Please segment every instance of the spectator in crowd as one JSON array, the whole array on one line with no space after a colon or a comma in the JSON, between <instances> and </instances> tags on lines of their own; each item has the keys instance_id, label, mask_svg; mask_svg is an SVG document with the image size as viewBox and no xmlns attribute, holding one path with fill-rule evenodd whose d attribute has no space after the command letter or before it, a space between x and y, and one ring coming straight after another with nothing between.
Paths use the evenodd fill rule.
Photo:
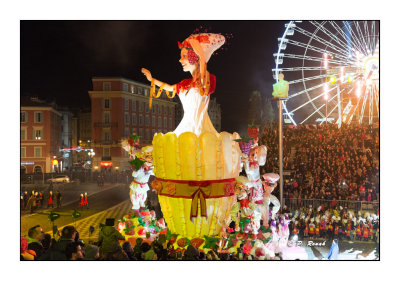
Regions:
<instances>
[{"instance_id":1,"label":"spectator in crowd","mask_svg":"<svg viewBox=\"0 0 400 281\"><path fill-rule=\"evenodd\" d=\"M123 243L122 247L124 251L127 255L130 261L131 260L137 260L134 254L134 251L132 246L130 242L127 241Z\"/></svg>"},{"instance_id":2,"label":"spectator in crowd","mask_svg":"<svg viewBox=\"0 0 400 281\"><path fill-rule=\"evenodd\" d=\"M114 227L115 219L111 218L107 218L105 226L103 226L100 232L99 236L98 245L100 245L100 254L102 258L107 258L108 255L111 255L116 252L120 250L121 248L119 244L119 240L125 240L125 237Z\"/></svg>"},{"instance_id":3,"label":"spectator in crowd","mask_svg":"<svg viewBox=\"0 0 400 281\"><path fill-rule=\"evenodd\" d=\"M98 246L89 244L85 244L84 249L85 257L84 255L84 260L98 260L100 259L99 248Z\"/></svg>"},{"instance_id":4,"label":"spectator in crowd","mask_svg":"<svg viewBox=\"0 0 400 281\"><path fill-rule=\"evenodd\" d=\"M31 250L28 249L28 241L26 237L21 237L20 242L20 260L36 260L36 255L35 251Z\"/></svg>"},{"instance_id":5,"label":"spectator in crowd","mask_svg":"<svg viewBox=\"0 0 400 281\"><path fill-rule=\"evenodd\" d=\"M83 260L84 256L84 253L82 247L83 247L82 243L78 242L73 242L66 245L65 252L66 260Z\"/></svg>"},{"instance_id":6,"label":"spectator in crowd","mask_svg":"<svg viewBox=\"0 0 400 281\"><path fill-rule=\"evenodd\" d=\"M72 243L76 242L75 239L77 232L74 226L68 225L69 226L65 226L62 230L60 239L57 242L53 241L51 246L47 252L41 258L41 260L68 260L66 253L67 246Z\"/></svg>"},{"instance_id":7,"label":"spectator in crowd","mask_svg":"<svg viewBox=\"0 0 400 281\"><path fill-rule=\"evenodd\" d=\"M57 190L56 194L56 198L57 208L61 208L61 203L62 197L61 193Z\"/></svg>"},{"instance_id":8,"label":"spectator in crowd","mask_svg":"<svg viewBox=\"0 0 400 281\"><path fill-rule=\"evenodd\" d=\"M27 236L28 242L28 249L32 250L36 253L36 257L39 259L44 252L44 248L42 244L42 242L44 238L44 233L40 225L36 225L28 230L28 238Z\"/></svg>"}]
</instances>

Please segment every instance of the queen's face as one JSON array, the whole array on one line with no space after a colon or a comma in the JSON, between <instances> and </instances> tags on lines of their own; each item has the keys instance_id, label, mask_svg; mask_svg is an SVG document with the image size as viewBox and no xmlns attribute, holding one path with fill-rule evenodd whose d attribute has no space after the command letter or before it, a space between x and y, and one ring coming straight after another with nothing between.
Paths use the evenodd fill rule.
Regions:
<instances>
[{"instance_id":1,"label":"queen's face","mask_svg":"<svg viewBox=\"0 0 400 281\"><path fill-rule=\"evenodd\" d=\"M181 51L181 57L179 61L181 63L184 72L189 72L193 73L196 67L196 65L193 65L189 63L188 56L188 50L186 48L182 48Z\"/></svg>"}]
</instances>

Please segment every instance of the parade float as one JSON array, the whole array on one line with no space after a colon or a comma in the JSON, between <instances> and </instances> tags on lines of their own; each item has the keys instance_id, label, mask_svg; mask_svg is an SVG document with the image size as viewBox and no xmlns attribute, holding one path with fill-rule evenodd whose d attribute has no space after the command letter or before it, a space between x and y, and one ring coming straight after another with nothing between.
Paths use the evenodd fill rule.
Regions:
<instances>
[{"instance_id":1,"label":"parade float","mask_svg":"<svg viewBox=\"0 0 400 281\"><path fill-rule=\"evenodd\" d=\"M258 145L258 127L250 126L248 132L250 138L241 138L238 133L217 132L211 122L207 112L211 94L215 91L216 77L207 71L207 64L213 53L225 43L225 37L219 34L203 33L191 35L178 45L181 51L180 62L185 72L191 72L192 78L170 85L153 78L150 71L143 68L142 72L151 84L149 107L153 98L159 98L164 91L169 99L178 94L184 110L182 121L173 132L154 134L152 147L140 147L140 137L134 134L122 141L122 147L130 154L134 180L130 186L130 195L133 211L119 221L118 229L131 241L135 241L139 237L150 243L162 236L162 241L167 241L177 250L184 250L190 244L203 251L211 249L229 253L252 255L260 259L273 259L277 250L285 247L288 240L288 220L283 216L272 221L270 226L270 218L274 219L280 207L279 201L271 194L280 176L275 174L260 175L260 167L266 163L268 149L263 145ZM154 211L145 206L147 195L149 190L148 181L151 175L156 176L151 184L152 192L156 192L163 216L157 219ZM248 177L238 176L243 169ZM275 206L269 211L270 202Z\"/></svg>"}]
</instances>

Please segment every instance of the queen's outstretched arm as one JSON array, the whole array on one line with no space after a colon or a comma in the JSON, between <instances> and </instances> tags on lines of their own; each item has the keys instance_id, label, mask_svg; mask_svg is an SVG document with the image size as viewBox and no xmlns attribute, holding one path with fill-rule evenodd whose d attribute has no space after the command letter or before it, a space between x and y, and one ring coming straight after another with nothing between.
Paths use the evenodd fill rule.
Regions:
<instances>
[{"instance_id":1,"label":"queen's outstretched arm","mask_svg":"<svg viewBox=\"0 0 400 281\"><path fill-rule=\"evenodd\" d=\"M156 79L152 78L151 72L148 70L144 68L141 69L141 70L144 75L145 75L148 80L148 81L152 82L153 79L155 85L159 87L161 87L164 83L164 90L169 91L169 92L173 91L173 86L166 83L160 81Z\"/></svg>"}]
</instances>

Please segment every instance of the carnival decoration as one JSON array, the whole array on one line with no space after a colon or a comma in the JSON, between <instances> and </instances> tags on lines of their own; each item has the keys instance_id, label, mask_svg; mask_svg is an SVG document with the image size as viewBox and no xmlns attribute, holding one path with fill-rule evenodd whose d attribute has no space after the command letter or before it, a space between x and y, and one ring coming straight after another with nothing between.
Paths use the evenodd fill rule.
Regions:
<instances>
[{"instance_id":1,"label":"carnival decoration","mask_svg":"<svg viewBox=\"0 0 400 281\"><path fill-rule=\"evenodd\" d=\"M271 219L275 219L275 214L279 211L280 207L280 203L278 199L273 195L271 194L276 186L277 186L277 181L278 181L280 177L278 174L272 173L268 173L263 175L263 177L264 181L262 183L264 187L263 203L260 207L262 216L263 224L266 227L268 227L269 217L270 211L268 206L272 203L274 206L271 211Z\"/></svg>"},{"instance_id":2,"label":"carnival decoration","mask_svg":"<svg viewBox=\"0 0 400 281\"><path fill-rule=\"evenodd\" d=\"M273 85L273 91L272 95L276 98L279 98L284 99L288 97L289 88L289 84L287 80L286 82L284 79L284 74L280 73L278 76L279 81L274 84Z\"/></svg>"},{"instance_id":3,"label":"carnival decoration","mask_svg":"<svg viewBox=\"0 0 400 281\"><path fill-rule=\"evenodd\" d=\"M179 96L184 112L183 118L175 130L166 134L158 133L153 137L153 153L155 181L152 182L152 187L157 192L162 211L169 230L173 233L189 238L218 235L226 223L231 207L234 203L234 182L240 171L240 151L239 146L234 140L240 138L237 133L231 134L224 132L218 133L213 126L208 114L208 107L210 96L215 90L216 80L215 76L209 73L206 66L214 51L224 44L225 39L222 35L210 33L203 33L191 35L178 45L181 51L181 57L180 61L184 72L191 72L192 78L184 80L174 85L170 85L153 78L150 71L143 68L142 72L151 83L151 89L150 98L158 98L165 90L168 98L172 98L175 93ZM155 87L160 87L156 95Z\"/></svg>"}]
</instances>

